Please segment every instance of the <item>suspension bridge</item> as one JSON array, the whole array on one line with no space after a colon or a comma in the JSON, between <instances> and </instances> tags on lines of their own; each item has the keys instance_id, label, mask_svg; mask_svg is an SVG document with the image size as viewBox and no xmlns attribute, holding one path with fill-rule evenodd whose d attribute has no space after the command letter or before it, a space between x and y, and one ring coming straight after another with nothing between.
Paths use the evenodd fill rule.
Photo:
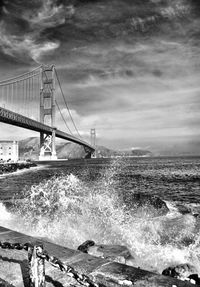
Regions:
<instances>
[{"instance_id":1,"label":"suspension bridge","mask_svg":"<svg viewBox=\"0 0 200 287\"><path fill-rule=\"evenodd\" d=\"M91 157L95 150L94 146L91 145L82 139L74 121L61 85L56 69L54 65L41 65L33 70L18 76L0 82L0 122L6 123L12 125L35 131L40 133L40 149L39 160L57 160L55 139L56 137L76 143L84 147L87 157ZM66 126L67 132L60 130L56 128L56 115L59 115L59 120L62 120ZM72 127L76 134L74 135L70 126L66 118L70 119ZM63 105L65 113L63 111Z\"/></svg>"}]
</instances>

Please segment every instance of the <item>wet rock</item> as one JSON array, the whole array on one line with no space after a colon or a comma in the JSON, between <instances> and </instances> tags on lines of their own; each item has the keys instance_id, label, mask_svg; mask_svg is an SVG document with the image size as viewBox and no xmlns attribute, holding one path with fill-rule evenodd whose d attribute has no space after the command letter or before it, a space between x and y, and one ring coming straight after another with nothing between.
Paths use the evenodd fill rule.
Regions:
<instances>
[{"instance_id":1,"label":"wet rock","mask_svg":"<svg viewBox=\"0 0 200 287\"><path fill-rule=\"evenodd\" d=\"M157 196L153 196L149 194L137 193L132 193L128 195L130 196L125 196L124 199L123 199L126 205L127 210L131 210L135 212L141 212L145 213L145 212L151 216L158 216L167 214L169 211L169 210L165 202L158 197Z\"/></svg>"},{"instance_id":2,"label":"wet rock","mask_svg":"<svg viewBox=\"0 0 200 287\"><path fill-rule=\"evenodd\" d=\"M190 280L190 281L193 280L194 281L196 285L200 285L200 279L198 275L199 274L193 274L188 277Z\"/></svg>"},{"instance_id":3,"label":"wet rock","mask_svg":"<svg viewBox=\"0 0 200 287\"><path fill-rule=\"evenodd\" d=\"M181 204L176 204L176 206L179 212L184 215L184 214L188 214L191 213L191 209L188 207Z\"/></svg>"},{"instance_id":4,"label":"wet rock","mask_svg":"<svg viewBox=\"0 0 200 287\"><path fill-rule=\"evenodd\" d=\"M19 162L15 163L1 163L0 166L0 174L9 173L16 172L14 171L25 169L29 169L27 168L38 166L34 163L29 162L19 163L21 162L17 163Z\"/></svg>"},{"instance_id":5,"label":"wet rock","mask_svg":"<svg viewBox=\"0 0 200 287\"><path fill-rule=\"evenodd\" d=\"M77 249L82 252L84 253L88 253L88 250L90 247L95 245L95 242L91 240L88 240L86 241L79 246L78 247Z\"/></svg>"},{"instance_id":6,"label":"wet rock","mask_svg":"<svg viewBox=\"0 0 200 287\"><path fill-rule=\"evenodd\" d=\"M196 268L193 265L185 263L186 264L180 264L176 266L169 267L163 270L162 275L168 276L179 279L183 281L192 279L190 280L197 280L197 278L199 279Z\"/></svg>"},{"instance_id":7,"label":"wet rock","mask_svg":"<svg viewBox=\"0 0 200 287\"><path fill-rule=\"evenodd\" d=\"M180 241L182 247L183 246L188 246L192 244L194 244L195 240L195 238L193 237L185 237Z\"/></svg>"},{"instance_id":8,"label":"wet rock","mask_svg":"<svg viewBox=\"0 0 200 287\"><path fill-rule=\"evenodd\" d=\"M112 261L124 264L131 266L135 266L135 260L126 246L118 245L106 245L102 244L102 245L95 244L95 242L91 240L87 240L77 248L81 251L87 253L93 256L99 257Z\"/></svg>"}]
</instances>

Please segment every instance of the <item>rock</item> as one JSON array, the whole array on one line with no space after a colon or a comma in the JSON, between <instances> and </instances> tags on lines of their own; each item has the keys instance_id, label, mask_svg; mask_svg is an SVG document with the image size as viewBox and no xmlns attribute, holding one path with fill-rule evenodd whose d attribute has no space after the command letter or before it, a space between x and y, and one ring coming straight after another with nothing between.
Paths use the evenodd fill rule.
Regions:
<instances>
[{"instance_id":1,"label":"rock","mask_svg":"<svg viewBox=\"0 0 200 287\"><path fill-rule=\"evenodd\" d=\"M200 277L199 279L198 274L191 274L188 278L191 280L189 281L193 280L194 280L194 281L196 285L200 285Z\"/></svg>"},{"instance_id":2,"label":"rock","mask_svg":"<svg viewBox=\"0 0 200 287\"><path fill-rule=\"evenodd\" d=\"M188 237L184 237L180 242L181 246L188 246L195 243L195 238Z\"/></svg>"},{"instance_id":3,"label":"rock","mask_svg":"<svg viewBox=\"0 0 200 287\"><path fill-rule=\"evenodd\" d=\"M153 196L149 194L137 193L132 193L127 196L126 197L125 195L123 199L126 205L126 209L129 210L131 210L138 213L145 213L151 216L158 216L167 214L169 210L165 202L158 197L157 196Z\"/></svg>"},{"instance_id":4,"label":"rock","mask_svg":"<svg viewBox=\"0 0 200 287\"><path fill-rule=\"evenodd\" d=\"M95 242L91 240L88 240L86 241L80 245L77 249L82 252L84 253L88 253L89 246L90 247L95 245Z\"/></svg>"},{"instance_id":5,"label":"rock","mask_svg":"<svg viewBox=\"0 0 200 287\"><path fill-rule=\"evenodd\" d=\"M190 208L178 203L177 205L176 203L176 206L179 212L184 215L184 214L188 214L191 213L191 209Z\"/></svg>"},{"instance_id":6,"label":"rock","mask_svg":"<svg viewBox=\"0 0 200 287\"><path fill-rule=\"evenodd\" d=\"M0 174L9 173L16 172L14 171L25 169L29 169L27 168L38 166L34 163L28 162L28 163L26 162L22 163L18 162L20 163L16 162L18 163L4 163L0 164Z\"/></svg>"},{"instance_id":7,"label":"rock","mask_svg":"<svg viewBox=\"0 0 200 287\"><path fill-rule=\"evenodd\" d=\"M196 280L193 278L199 279L196 268L193 265L185 263L186 264L181 264L176 266L170 267L167 268L163 270L162 275L168 276L179 279L184 281L190 279ZM197 274L197 278L196 276Z\"/></svg>"},{"instance_id":8,"label":"rock","mask_svg":"<svg viewBox=\"0 0 200 287\"><path fill-rule=\"evenodd\" d=\"M100 257L106 259L110 261L116 262L124 264L131 266L136 266L134 258L126 246L118 245L106 245L102 244L102 245L95 244L95 242L91 240L87 240L77 248L81 251L87 253L93 256Z\"/></svg>"}]
</instances>

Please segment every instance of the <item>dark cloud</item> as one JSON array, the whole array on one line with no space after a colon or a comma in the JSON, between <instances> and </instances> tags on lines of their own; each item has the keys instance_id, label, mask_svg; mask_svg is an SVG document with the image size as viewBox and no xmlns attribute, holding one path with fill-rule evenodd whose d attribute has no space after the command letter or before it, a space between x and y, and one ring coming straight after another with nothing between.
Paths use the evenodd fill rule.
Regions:
<instances>
[{"instance_id":1,"label":"dark cloud","mask_svg":"<svg viewBox=\"0 0 200 287\"><path fill-rule=\"evenodd\" d=\"M12 54L13 57L19 57L21 47L23 57L26 50L27 57L37 60L41 56L57 49L61 44L71 42L71 46L80 46L85 44L108 40L112 41L117 39L130 41L130 36L136 39L141 37L141 34L154 34L159 33L166 29L166 22L170 29L174 22L184 21L189 15L191 5L187 4L185 0L179 1L152 1L148 0L144 1L131 0L89 1L75 1L31 0L33 1L18 0L10 1L8 0L1 3L1 45L3 51L7 54ZM38 53L34 53L37 48ZM14 45L10 44L14 41Z\"/></svg>"},{"instance_id":2,"label":"dark cloud","mask_svg":"<svg viewBox=\"0 0 200 287\"><path fill-rule=\"evenodd\" d=\"M143 140L146 144L154 142L157 136L161 141L166 142L166 134L173 139L173 143L184 137L185 142L196 133L200 121L196 108L199 104L199 73L200 65L199 56L200 42L199 37L200 13L200 5L198 0L95 0L31 0L4 0L0 6L0 77L5 70L13 73L12 64L26 71L25 65L33 66L39 63L54 63L56 67L70 107L75 119L83 130L88 130L93 126L97 128L107 142L118 142L119 134L123 133L124 140L122 144L126 141L129 146L134 139L139 145Z\"/></svg>"},{"instance_id":3,"label":"dark cloud","mask_svg":"<svg viewBox=\"0 0 200 287\"><path fill-rule=\"evenodd\" d=\"M40 35L46 28L58 26L64 23L67 17L71 17L74 8L60 4L55 1L46 0L46 1L16 1L4 1L1 11L0 32L1 39L0 40L0 47L5 54L15 57L24 61L38 60L39 56L44 53L55 50L59 45L59 41L51 41L47 38L41 39Z\"/></svg>"}]
</instances>

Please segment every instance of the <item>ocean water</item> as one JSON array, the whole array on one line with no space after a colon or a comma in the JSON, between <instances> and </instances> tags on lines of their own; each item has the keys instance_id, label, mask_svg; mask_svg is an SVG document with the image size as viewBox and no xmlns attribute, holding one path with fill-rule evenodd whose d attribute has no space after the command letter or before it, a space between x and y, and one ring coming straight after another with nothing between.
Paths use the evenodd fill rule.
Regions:
<instances>
[{"instance_id":1,"label":"ocean water","mask_svg":"<svg viewBox=\"0 0 200 287\"><path fill-rule=\"evenodd\" d=\"M128 158L63 161L43 164L33 169L0 176L0 225L36 236L45 237L56 243L75 248L86 240L90 239L100 244L119 244L127 246L135 259L134 264L142 268L160 273L165 268L172 265L182 263L190 263L195 266L200 274L200 217L196 216L200 213L200 158L195 157L175 158ZM133 200L132 193L142 193L152 196L156 196L165 201L169 209L169 213L163 213L148 202L143 206L139 208Z\"/></svg>"}]
</instances>

